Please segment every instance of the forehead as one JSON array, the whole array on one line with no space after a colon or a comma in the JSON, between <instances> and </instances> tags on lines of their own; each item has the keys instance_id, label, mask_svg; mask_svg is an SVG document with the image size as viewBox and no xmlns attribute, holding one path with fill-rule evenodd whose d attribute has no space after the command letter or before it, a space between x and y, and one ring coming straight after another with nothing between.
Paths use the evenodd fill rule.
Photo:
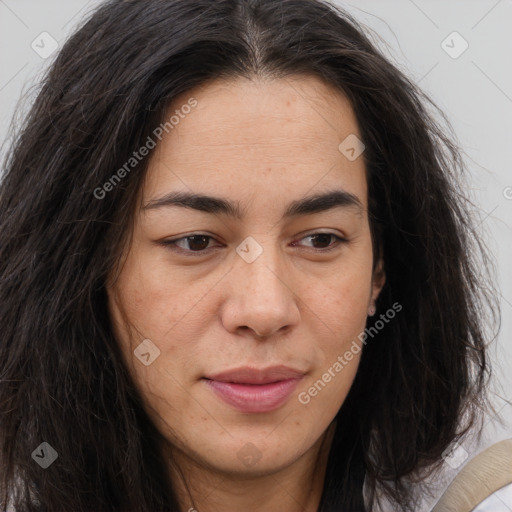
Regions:
<instances>
[{"instance_id":1,"label":"forehead","mask_svg":"<svg viewBox=\"0 0 512 512\"><path fill-rule=\"evenodd\" d=\"M314 77L300 75L278 79L246 79L216 80L181 95L174 100L166 115L166 120L174 115L173 127L166 132L151 158L144 190L145 201L166 192L177 190L207 193L222 193L242 201L271 196L273 192L290 192L290 197L320 188L340 187L358 196L366 206L366 183L364 158L348 159L339 149L340 144L349 137L361 138L357 121L349 100L337 89ZM194 109L182 108L192 100L196 102Z\"/></svg>"}]
</instances>

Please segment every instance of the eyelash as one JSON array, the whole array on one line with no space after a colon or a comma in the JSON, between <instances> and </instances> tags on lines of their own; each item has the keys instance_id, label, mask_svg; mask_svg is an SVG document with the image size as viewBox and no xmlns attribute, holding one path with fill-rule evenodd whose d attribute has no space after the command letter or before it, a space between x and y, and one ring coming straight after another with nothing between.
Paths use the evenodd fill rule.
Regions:
<instances>
[{"instance_id":1,"label":"eyelash","mask_svg":"<svg viewBox=\"0 0 512 512\"><path fill-rule=\"evenodd\" d=\"M193 257L204 256L211 249L215 249L215 247L206 248L199 251L193 251L181 248L176 244L182 240L186 240L197 237L202 237L214 240L213 236L199 233L188 235L188 236L172 240L164 240L160 242L160 244L171 250L182 254L188 257ZM336 243L326 248L308 248L315 253L320 253L324 254L337 249L340 245L348 242L348 240L333 233L315 232L301 238L300 240L320 235L324 235L332 237L336 239Z\"/></svg>"}]
</instances>

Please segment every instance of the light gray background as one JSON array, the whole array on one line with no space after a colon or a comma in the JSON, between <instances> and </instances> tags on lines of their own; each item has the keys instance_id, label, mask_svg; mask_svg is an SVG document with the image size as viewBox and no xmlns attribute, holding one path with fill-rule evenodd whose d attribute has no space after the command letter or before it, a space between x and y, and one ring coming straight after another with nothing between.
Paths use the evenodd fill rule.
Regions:
<instances>
[{"instance_id":1,"label":"light gray background","mask_svg":"<svg viewBox=\"0 0 512 512\"><path fill-rule=\"evenodd\" d=\"M508 417L512 417L512 408L504 399L512 400L512 227L512 37L512 0L354 0L335 2L345 8L383 40L379 45L392 60L429 94L448 116L464 152L470 175L469 187L480 215L480 226L487 234L487 242L497 260L503 319L501 331L491 353L495 371L494 400L497 409ZM42 46L40 34L46 31L61 45L89 11L102 2L95 0L0 0L0 140L4 142L2 156L9 141L8 128L19 100L23 97L24 107L17 110L22 115L37 91L37 82L55 54L44 60L30 47L34 40ZM457 53L463 48L465 40L469 46L458 58L452 58L444 49ZM450 36L455 30L462 38ZM45 49L49 48L46 38Z\"/></svg>"}]
</instances>

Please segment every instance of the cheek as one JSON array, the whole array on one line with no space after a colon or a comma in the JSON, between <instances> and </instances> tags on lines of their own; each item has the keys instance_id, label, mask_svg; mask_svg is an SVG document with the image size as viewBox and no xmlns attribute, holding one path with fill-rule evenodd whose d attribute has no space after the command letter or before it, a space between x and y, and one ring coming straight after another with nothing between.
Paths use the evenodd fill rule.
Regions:
<instances>
[{"instance_id":1,"label":"cheek","mask_svg":"<svg viewBox=\"0 0 512 512\"><path fill-rule=\"evenodd\" d=\"M308 287L307 292L308 300L311 305L312 312L322 318L334 333L340 334L344 338L344 333L353 334L354 329L363 328L365 323L371 294L372 275L371 268L371 259L363 255L357 262L347 262L324 277L321 282L317 282L313 285Z\"/></svg>"},{"instance_id":2,"label":"cheek","mask_svg":"<svg viewBox=\"0 0 512 512\"><path fill-rule=\"evenodd\" d=\"M349 264L347 259L344 269L332 273L331 277L323 282L323 286L310 288L309 297L312 313L312 318L317 317L318 326L327 334L316 339L319 364L303 389L306 393L304 400L312 399L311 408L318 414L322 414L322 408L326 407L326 412L333 413L341 406L351 386L357 370L363 348L362 337L365 328L371 291L372 263L371 258L361 254ZM321 393L322 397L314 398Z\"/></svg>"},{"instance_id":3,"label":"cheek","mask_svg":"<svg viewBox=\"0 0 512 512\"><path fill-rule=\"evenodd\" d=\"M110 309L114 318L117 336L129 371L148 401L156 410L161 399L164 410L176 407L184 408L185 404L180 402L183 397L177 392L171 405L166 399L169 390L176 386L180 387L188 378L187 371L204 358L201 352L200 340L204 338L209 326L205 313L205 292L214 285L190 279L185 272L170 272L168 263L154 258L150 261L144 251L134 251L127 260L116 284L115 292L111 291L109 297ZM137 351L143 340L150 340L154 355L150 354L150 364L146 366L137 356Z\"/></svg>"},{"instance_id":4,"label":"cheek","mask_svg":"<svg viewBox=\"0 0 512 512\"><path fill-rule=\"evenodd\" d=\"M313 318L317 318L317 327L326 334L315 339L315 348L318 364L300 388L297 398L302 407L308 411L308 415L321 421L329 422L341 407L351 387L357 371L363 347L361 335L365 328L370 290L371 274L367 264L352 268L351 272L340 273L320 290L316 287L316 293L309 296Z\"/></svg>"},{"instance_id":5,"label":"cheek","mask_svg":"<svg viewBox=\"0 0 512 512\"><path fill-rule=\"evenodd\" d=\"M116 285L116 290L109 293L109 304L115 327L116 335L122 349L124 359L129 372L141 392L147 413L158 423L161 410L170 414L190 408L190 396L179 392L184 381L183 372L198 355L190 327L197 325L193 305L199 301L193 294L188 294L172 279L162 279L162 269L154 265L144 265L144 259L135 257L128 260ZM188 325L188 332L184 332L183 325ZM137 357L145 353L150 353L147 357Z\"/></svg>"},{"instance_id":6,"label":"cheek","mask_svg":"<svg viewBox=\"0 0 512 512\"><path fill-rule=\"evenodd\" d=\"M144 252L133 254L126 263L116 288L122 310L130 322L130 327L144 338L159 340L164 339L166 334L178 327L182 319L187 318L187 324L194 315L193 309L200 301L204 292L200 286L188 284L184 273L175 272L171 274L165 261L151 260L145 258Z\"/></svg>"}]
</instances>

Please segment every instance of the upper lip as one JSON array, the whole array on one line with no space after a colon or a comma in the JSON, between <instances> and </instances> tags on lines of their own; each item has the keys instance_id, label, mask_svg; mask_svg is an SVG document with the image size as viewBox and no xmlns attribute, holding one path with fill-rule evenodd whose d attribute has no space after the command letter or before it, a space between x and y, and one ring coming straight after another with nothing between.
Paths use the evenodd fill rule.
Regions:
<instances>
[{"instance_id":1,"label":"upper lip","mask_svg":"<svg viewBox=\"0 0 512 512\"><path fill-rule=\"evenodd\" d=\"M262 385L294 378L301 378L306 372L280 365L261 369L250 367L242 367L229 370L205 377L208 379L222 382L246 384L258 384Z\"/></svg>"}]
</instances>

